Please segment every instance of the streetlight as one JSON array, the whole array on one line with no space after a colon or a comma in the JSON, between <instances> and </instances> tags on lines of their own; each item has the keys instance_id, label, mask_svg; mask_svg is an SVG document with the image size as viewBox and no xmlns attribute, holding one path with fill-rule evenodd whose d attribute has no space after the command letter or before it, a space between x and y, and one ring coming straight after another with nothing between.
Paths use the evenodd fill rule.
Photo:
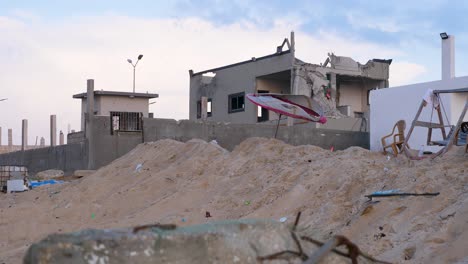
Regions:
<instances>
[{"instance_id":1,"label":"streetlight","mask_svg":"<svg viewBox=\"0 0 468 264\"><path fill-rule=\"evenodd\" d=\"M0 101L4 101L9 99L7 98L3 98L5 99L0 99Z\"/></svg>"},{"instance_id":2,"label":"streetlight","mask_svg":"<svg viewBox=\"0 0 468 264\"><path fill-rule=\"evenodd\" d=\"M442 39L448 39L449 37L449 35L445 32L444 32L440 33L441 40Z\"/></svg>"},{"instance_id":3,"label":"streetlight","mask_svg":"<svg viewBox=\"0 0 468 264\"><path fill-rule=\"evenodd\" d=\"M127 60L133 67L133 93L135 93L135 69L139 61L142 59L143 55L140 54L138 57L138 59L136 63L134 65L131 59L127 59Z\"/></svg>"}]
</instances>

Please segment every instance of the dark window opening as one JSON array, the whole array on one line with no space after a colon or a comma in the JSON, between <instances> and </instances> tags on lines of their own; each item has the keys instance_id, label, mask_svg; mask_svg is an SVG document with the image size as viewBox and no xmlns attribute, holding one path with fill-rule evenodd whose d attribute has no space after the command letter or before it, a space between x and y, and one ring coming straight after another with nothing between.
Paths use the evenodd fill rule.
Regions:
<instances>
[{"instance_id":1,"label":"dark window opening","mask_svg":"<svg viewBox=\"0 0 468 264\"><path fill-rule=\"evenodd\" d=\"M136 131L142 131L143 123L142 125L142 120L143 114L140 112L110 112L111 129L111 133L112 135L114 131L131 131L129 132Z\"/></svg>"},{"instance_id":2,"label":"dark window opening","mask_svg":"<svg viewBox=\"0 0 468 264\"><path fill-rule=\"evenodd\" d=\"M208 98L207 103L207 117L211 117L212 115L212 99L210 98ZM201 100L198 100L197 103L197 119L200 119L201 117L202 107Z\"/></svg>"},{"instance_id":3,"label":"dark window opening","mask_svg":"<svg viewBox=\"0 0 468 264\"><path fill-rule=\"evenodd\" d=\"M257 107L257 122L261 122L268 121L269 119L269 110L265 108L258 106ZM264 93L269 93L269 91L265 90L258 90L258 92L259 94Z\"/></svg>"},{"instance_id":4,"label":"dark window opening","mask_svg":"<svg viewBox=\"0 0 468 264\"><path fill-rule=\"evenodd\" d=\"M229 106L228 111L230 113L241 112L245 110L244 96L245 94L243 91L242 93L238 93L229 95L228 102Z\"/></svg>"},{"instance_id":5,"label":"dark window opening","mask_svg":"<svg viewBox=\"0 0 468 264\"><path fill-rule=\"evenodd\" d=\"M376 88L372 88L374 89L367 90L367 105L370 105L370 92L374 90L376 90Z\"/></svg>"}]
</instances>

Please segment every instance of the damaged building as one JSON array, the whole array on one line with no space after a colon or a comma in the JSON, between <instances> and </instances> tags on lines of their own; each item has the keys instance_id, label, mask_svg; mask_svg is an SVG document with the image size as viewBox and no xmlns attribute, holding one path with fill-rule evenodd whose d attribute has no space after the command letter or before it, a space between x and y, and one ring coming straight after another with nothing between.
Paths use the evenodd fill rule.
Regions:
<instances>
[{"instance_id":1,"label":"damaged building","mask_svg":"<svg viewBox=\"0 0 468 264\"><path fill-rule=\"evenodd\" d=\"M277 115L269 110L258 107L246 101L245 95L249 93L272 93L306 95L314 98L321 104L327 116L332 118L349 117L359 118L368 116L369 108L369 91L375 89L388 88L389 68L392 60L375 59L369 60L366 64L362 64L349 57L339 56L329 53L324 63L316 64L307 63L295 57L295 50L294 31L290 38L286 38L273 54L257 58L253 56L250 60L198 72L189 71L190 77L190 120L202 119L202 108L207 110L205 120L239 123L255 123L278 119Z\"/></svg>"}]
</instances>

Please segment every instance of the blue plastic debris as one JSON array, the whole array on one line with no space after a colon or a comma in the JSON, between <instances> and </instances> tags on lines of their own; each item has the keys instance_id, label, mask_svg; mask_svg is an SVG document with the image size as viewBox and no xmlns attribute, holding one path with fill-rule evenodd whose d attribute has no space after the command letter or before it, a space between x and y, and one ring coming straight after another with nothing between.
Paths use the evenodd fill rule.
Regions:
<instances>
[{"instance_id":1,"label":"blue plastic debris","mask_svg":"<svg viewBox=\"0 0 468 264\"><path fill-rule=\"evenodd\" d=\"M30 187L33 188L34 188L45 185L51 185L64 183L64 181L59 181L55 180L51 179L53 180L36 181L30 181Z\"/></svg>"},{"instance_id":2,"label":"blue plastic debris","mask_svg":"<svg viewBox=\"0 0 468 264\"><path fill-rule=\"evenodd\" d=\"M382 195L395 193L399 193L401 191L398 189L392 189L390 190L385 190L373 192L371 195Z\"/></svg>"}]
</instances>

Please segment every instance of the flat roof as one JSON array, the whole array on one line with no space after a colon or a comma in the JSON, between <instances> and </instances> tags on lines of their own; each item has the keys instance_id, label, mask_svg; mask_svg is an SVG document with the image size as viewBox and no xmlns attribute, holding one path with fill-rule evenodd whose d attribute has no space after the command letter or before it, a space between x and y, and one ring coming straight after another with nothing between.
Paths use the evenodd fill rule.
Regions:
<instances>
[{"instance_id":1,"label":"flat roof","mask_svg":"<svg viewBox=\"0 0 468 264\"><path fill-rule=\"evenodd\" d=\"M94 93L95 96L99 95L100 96L120 96L134 98L146 98L150 99L154 98L158 98L159 96L158 94L148 93L137 93L129 92L111 91L95 90ZM80 99L85 98L87 97L87 93L81 93L73 95L73 98Z\"/></svg>"},{"instance_id":2,"label":"flat roof","mask_svg":"<svg viewBox=\"0 0 468 264\"><path fill-rule=\"evenodd\" d=\"M460 89L455 89L439 90L434 90L433 92L434 94L447 93L466 93L468 92L468 88L458 88Z\"/></svg>"},{"instance_id":3,"label":"flat roof","mask_svg":"<svg viewBox=\"0 0 468 264\"><path fill-rule=\"evenodd\" d=\"M266 59L274 57L279 56L290 53L290 49L286 51L279 52L261 57L256 57L258 58L252 57L255 59L252 59L236 63L220 67L202 71L200 72L193 73L192 76L199 75L211 72L215 72L221 70L237 66L248 63L256 62L257 61Z\"/></svg>"}]
</instances>

